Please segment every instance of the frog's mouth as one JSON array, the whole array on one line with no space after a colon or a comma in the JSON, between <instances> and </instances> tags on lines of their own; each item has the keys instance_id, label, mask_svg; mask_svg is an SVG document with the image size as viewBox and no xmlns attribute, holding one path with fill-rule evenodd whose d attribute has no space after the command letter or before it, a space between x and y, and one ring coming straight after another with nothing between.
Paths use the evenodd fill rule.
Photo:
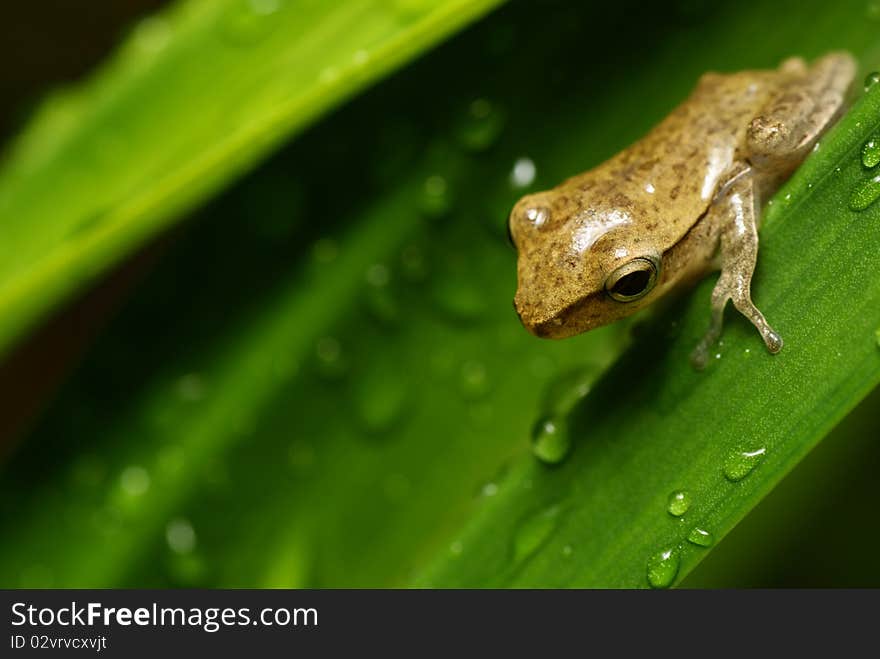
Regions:
<instances>
[{"instance_id":1,"label":"frog's mouth","mask_svg":"<svg viewBox=\"0 0 880 659\"><path fill-rule=\"evenodd\" d=\"M599 312L605 297L604 294L592 294L565 308L555 311L546 308L542 300L535 303L524 301L518 294L514 300L514 308L522 324L530 333L539 338L554 339L561 339L570 337L611 322L606 313Z\"/></svg>"}]
</instances>

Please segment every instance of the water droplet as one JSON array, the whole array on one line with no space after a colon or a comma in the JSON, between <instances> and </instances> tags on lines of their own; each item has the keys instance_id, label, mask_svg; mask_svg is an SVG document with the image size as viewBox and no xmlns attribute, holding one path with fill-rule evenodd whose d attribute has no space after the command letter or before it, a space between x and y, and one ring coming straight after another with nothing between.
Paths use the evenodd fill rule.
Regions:
<instances>
[{"instance_id":1,"label":"water droplet","mask_svg":"<svg viewBox=\"0 0 880 659\"><path fill-rule=\"evenodd\" d=\"M510 182L512 187L517 188L523 188L527 187L533 183L536 176L536 167L533 161L529 158L525 157L521 157L516 160L510 175Z\"/></svg>"},{"instance_id":2,"label":"water droplet","mask_svg":"<svg viewBox=\"0 0 880 659\"><path fill-rule=\"evenodd\" d=\"M151 480L149 474L145 468L137 465L133 465L125 468L121 473L120 478L120 486L125 494L133 497L140 496L146 493L149 489Z\"/></svg>"},{"instance_id":3,"label":"water droplet","mask_svg":"<svg viewBox=\"0 0 880 659\"><path fill-rule=\"evenodd\" d=\"M232 45L237 46L252 45L264 39L274 28L278 23L273 16L282 6L281 0L235 0L228 8L221 18L221 32L225 40Z\"/></svg>"},{"instance_id":4,"label":"water droplet","mask_svg":"<svg viewBox=\"0 0 880 659\"><path fill-rule=\"evenodd\" d=\"M501 134L504 124L504 117L502 112L486 98L478 98L470 103L464 116L459 122L456 132L456 136L460 144L465 148L472 151L482 151L494 144Z\"/></svg>"},{"instance_id":5,"label":"water droplet","mask_svg":"<svg viewBox=\"0 0 880 659\"><path fill-rule=\"evenodd\" d=\"M723 472L725 477L729 480L735 482L742 480L751 473L764 458L766 454L766 448L761 447L756 449L748 450L737 449L730 452L725 459L723 466Z\"/></svg>"},{"instance_id":6,"label":"water droplet","mask_svg":"<svg viewBox=\"0 0 880 659\"><path fill-rule=\"evenodd\" d=\"M425 180L423 187L421 206L422 211L429 217L434 218L439 218L449 213L452 207L452 199L448 184L444 177L437 175L432 175Z\"/></svg>"},{"instance_id":7,"label":"water droplet","mask_svg":"<svg viewBox=\"0 0 880 659\"><path fill-rule=\"evenodd\" d=\"M880 81L880 71L873 71L867 75L864 81L864 88L865 92L867 92L876 86Z\"/></svg>"},{"instance_id":8,"label":"water droplet","mask_svg":"<svg viewBox=\"0 0 880 659\"><path fill-rule=\"evenodd\" d=\"M691 496L687 491L679 490L671 493L668 498L667 507L668 513L676 517L681 517L689 510L691 503Z\"/></svg>"},{"instance_id":9,"label":"water droplet","mask_svg":"<svg viewBox=\"0 0 880 659\"><path fill-rule=\"evenodd\" d=\"M465 362L462 366L460 372L460 389L463 396L469 399L476 399L481 398L490 392L490 384L486 368L484 364L478 361L471 360Z\"/></svg>"},{"instance_id":10,"label":"water droplet","mask_svg":"<svg viewBox=\"0 0 880 659\"><path fill-rule=\"evenodd\" d=\"M678 573L680 565L680 558L678 550L675 547L658 552L649 558L647 564L647 578L649 585L653 588L667 588L671 586L675 579Z\"/></svg>"},{"instance_id":11,"label":"water droplet","mask_svg":"<svg viewBox=\"0 0 880 659\"><path fill-rule=\"evenodd\" d=\"M571 442L566 422L563 417L545 417L537 421L532 431L531 440L532 452L538 459L547 464L558 464L566 458L570 450Z\"/></svg>"},{"instance_id":12,"label":"water droplet","mask_svg":"<svg viewBox=\"0 0 880 659\"><path fill-rule=\"evenodd\" d=\"M450 549L449 547L450 553L454 556L460 556L463 551L463 545L461 541L455 541L450 544Z\"/></svg>"},{"instance_id":13,"label":"water droplet","mask_svg":"<svg viewBox=\"0 0 880 659\"><path fill-rule=\"evenodd\" d=\"M855 211L861 211L866 209L874 203L880 196L880 173L869 180L861 184L853 193L850 199L850 208Z\"/></svg>"},{"instance_id":14,"label":"water droplet","mask_svg":"<svg viewBox=\"0 0 880 659\"><path fill-rule=\"evenodd\" d=\"M432 278L431 288L432 298L441 310L454 321L475 321L485 315L487 308L487 301L484 293L472 278L472 272L460 272L445 268L442 274Z\"/></svg>"},{"instance_id":15,"label":"water droplet","mask_svg":"<svg viewBox=\"0 0 880 659\"><path fill-rule=\"evenodd\" d=\"M171 550L179 554L188 554L194 550L196 543L196 535L190 522L184 518L177 518L168 523L166 530L166 540Z\"/></svg>"},{"instance_id":16,"label":"water droplet","mask_svg":"<svg viewBox=\"0 0 880 659\"><path fill-rule=\"evenodd\" d=\"M205 396L206 388L204 380L200 374L196 373L191 373L181 377L178 381L176 387L177 394L183 401L194 402L202 400Z\"/></svg>"},{"instance_id":17,"label":"water droplet","mask_svg":"<svg viewBox=\"0 0 880 659\"><path fill-rule=\"evenodd\" d=\"M878 134L873 136L867 141L864 144L861 151L862 163L866 168L872 168L880 164L880 134Z\"/></svg>"},{"instance_id":18,"label":"water droplet","mask_svg":"<svg viewBox=\"0 0 880 659\"><path fill-rule=\"evenodd\" d=\"M573 553L573 549L571 545L564 545L561 551L562 555L566 557L570 557Z\"/></svg>"},{"instance_id":19,"label":"water droplet","mask_svg":"<svg viewBox=\"0 0 880 659\"><path fill-rule=\"evenodd\" d=\"M549 538L558 525L562 508L558 505L552 505L524 519L516 528L513 541L513 560L518 563L526 559L539 549Z\"/></svg>"},{"instance_id":20,"label":"water droplet","mask_svg":"<svg viewBox=\"0 0 880 659\"><path fill-rule=\"evenodd\" d=\"M713 544L714 539L711 533L703 529L696 527L694 527L689 533L687 537L688 542L701 547L709 547Z\"/></svg>"}]
</instances>

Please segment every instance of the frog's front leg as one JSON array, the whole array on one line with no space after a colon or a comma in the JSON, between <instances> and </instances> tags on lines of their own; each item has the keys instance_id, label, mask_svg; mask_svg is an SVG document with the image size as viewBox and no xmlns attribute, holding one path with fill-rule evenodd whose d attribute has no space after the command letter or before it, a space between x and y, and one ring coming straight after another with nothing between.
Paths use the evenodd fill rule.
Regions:
<instances>
[{"instance_id":1,"label":"frog's front leg","mask_svg":"<svg viewBox=\"0 0 880 659\"><path fill-rule=\"evenodd\" d=\"M770 326L751 300L750 284L757 260L758 244L758 233L757 229L759 208L753 173L747 169L728 185L710 212L717 215L713 220L721 224L720 235L721 274L713 291L711 300L712 318L710 327L692 354L692 362L696 368L703 368L707 364L710 349L720 336L723 320L723 315L728 299L756 327L770 352L775 354L781 350L783 342L779 334Z\"/></svg>"}]
</instances>

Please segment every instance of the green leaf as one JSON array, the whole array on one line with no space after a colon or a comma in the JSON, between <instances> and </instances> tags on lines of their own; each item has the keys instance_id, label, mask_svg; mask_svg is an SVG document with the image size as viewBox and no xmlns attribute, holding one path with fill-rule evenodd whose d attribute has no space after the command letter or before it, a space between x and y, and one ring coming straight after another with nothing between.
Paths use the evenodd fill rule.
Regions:
<instances>
[{"instance_id":1,"label":"green leaf","mask_svg":"<svg viewBox=\"0 0 880 659\"><path fill-rule=\"evenodd\" d=\"M461 537L462 555L441 561L427 582L439 586L614 587L672 586L705 556L708 548L732 529L880 380L880 347L876 342L880 304L880 250L870 248L880 242L880 204L867 211L850 210L850 197L867 176L860 159L861 146L880 126L880 88L875 86L846 116L771 203L761 234L762 244L758 304L786 337L786 348L776 357L766 354L748 323L729 315L724 337L707 372L695 372L688 364L688 354L705 329L712 282L704 282L690 300L656 319L645 337L605 375L567 424L576 443L574 456L558 470L525 463L506 480L496 499Z\"/></svg>"},{"instance_id":2,"label":"green leaf","mask_svg":"<svg viewBox=\"0 0 880 659\"><path fill-rule=\"evenodd\" d=\"M214 193L325 112L498 4L501 0L448 0L444 2L353 0L342 2L307 1L191 0L141 22L114 58L87 83L50 97L13 146L0 173L0 239L4 247L0 263L0 353L36 321L118 261L185 216L185 212Z\"/></svg>"},{"instance_id":3,"label":"green leaf","mask_svg":"<svg viewBox=\"0 0 880 659\"><path fill-rule=\"evenodd\" d=\"M877 93L865 99L778 197L766 219L755 298L788 342L782 354L772 358L748 324L730 314L719 359L704 373L691 372L686 356L708 322L709 281L654 319L622 359L606 371L629 340L621 324L561 342L538 341L522 330L510 308L516 262L503 234L506 214L517 197L595 164L635 139L668 112L705 70L768 67L797 51L808 56L847 46L868 65L877 25L864 21L862 4L809 1L675 9L623 2L594 8L581 3L513 3L323 122L202 210L134 296L0 477L0 556L0 583L7 585L127 586L647 585L648 561L701 527L718 540L878 381L876 269L879 207L849 212L849 195L867 176L859 164L860 140L877 125ZM555 468L536 463L528 448L535 421L571 404L572 457ZM729 449L767 449L753 471L734 484L721 474ZM511 185L513 163L527 157L538 169L532 186ZM691 502L683 522L666 512L671 492L687 491ZM678 579L710 549L687 545L681 551ZM670 562L654 559L655 579L669 578ZM772 39L754 40L772 25ZM815 30L794 18L809 15Z\"/></svg>"}]
</instances>

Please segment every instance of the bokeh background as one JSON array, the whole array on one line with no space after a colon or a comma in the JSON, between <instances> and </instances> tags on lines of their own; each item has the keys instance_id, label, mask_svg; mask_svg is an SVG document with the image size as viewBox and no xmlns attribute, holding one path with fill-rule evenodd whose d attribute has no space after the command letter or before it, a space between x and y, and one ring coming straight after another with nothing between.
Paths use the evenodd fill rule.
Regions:
<instances>
[{"instance_id":1,"label":"bokeh background","mask_svg":"<svg viewBox=\"0 0 880 659\"><path fill-rule=\"evenodd\" d=\"M20 343L0 368L2 465L0 476L0 586L131 586L328 587L409 585L449 544L456 531L490 497L511 461L529 459L530 435L558 381L595 378L631 338L626 323L560 343L539 342L522 331L511 309L515 258L505 234L506 211L522 193L546 187L635 138L668 110L704 69L769 65L803 43L808 55L821 53L821 38L802 39L798 32L828 30L830 46L849 38L833 19L806 27L800 19L820 3L743 2L750 8L691 0L669 3L512 2L334 111L118 267ZM876 473L880 470L880 398L875 391L686 579L685 586L879 586ZM89 74L160 1L8 3L0 11L0 137L7 146L45 93ZM723 33L726 20L748 35L745 11L754 12L756 25L779 12L780 20L767 29L770 46L722 39L712 61L686 59L690 46ZM561 135L542 130L548 121L593 131L592 153L557 157ZM880 8L852 2L854 43L869 44L871 30L880 35ZM679 68L668 80L656 72Z\"/></svg>"}]
</instances>

